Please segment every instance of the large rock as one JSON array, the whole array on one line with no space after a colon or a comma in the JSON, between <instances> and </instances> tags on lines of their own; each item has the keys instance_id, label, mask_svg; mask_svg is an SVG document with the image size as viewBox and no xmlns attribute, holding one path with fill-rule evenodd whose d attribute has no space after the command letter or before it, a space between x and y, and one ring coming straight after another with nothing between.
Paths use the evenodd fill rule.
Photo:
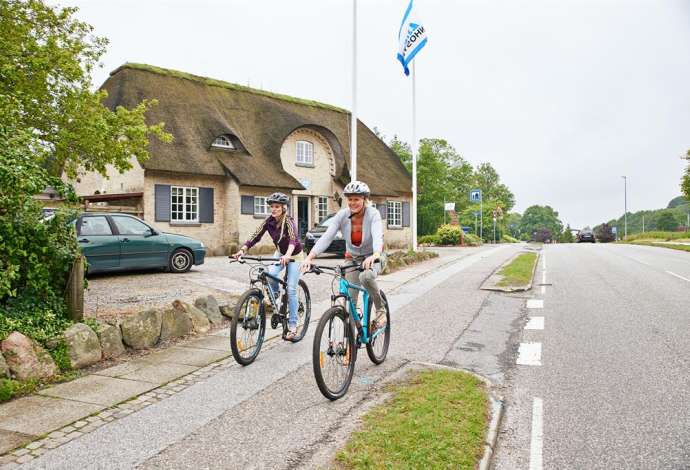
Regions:
<instances>
[{"instance_id":1,"label":"large rock","mask_svg":"<svg viewBox=\"0 0 690 470\"><path fill-rule=\"evenodd\" d=\"M9 376L9 368L6 362L2 353L0 353L0 378L5 378Z\"/></svg>"},{"instance_id":2,"label":"large rock","mask_svg":"<svg viewBox=\"0 0 690 470\"><path fill-rule=\"evenodd\" d=\"M73 325L65 331L64 338L70 361L71 367L77 369L87 367L100 361L102 357L101 345L97 335L90 327L83 323L78 323Z\"/></svg>"},{"instance_id":3,"label":"large rock","mask_svg":"<svg viewBox=\"0 0 690 470\"><path fill-rule=\"evenodd\" d=\"M239 296L231 295L226 297L226 304L219 305L220 313L229 319L232 319L235 311L236 305L239 299Z\"/></svg>"},{"instance_id":4,"label":"large rock","mask_svg":"<svg viewBox=\"0 0 690 470\"><path fill-rule=\"evenodd\" d=\"M161 333L162 315L161 311L152 309L136 313L125 318L120 325L124 343L134 349L147 349L155 346L159 339Z\"/></svg>"},{"instance_id":5,"label":"large rock","mask_svg":"<svg viewBox=\"0 0 690 470\"><path fill-rule=\"evenodd\" d=\"M220 311L218 303L216 299L212 295L208 295L208 296L197 298L195 302L195 306L204 312L207 316L209 320L212 325L217 326L223 323L223 317Z\"/></svg>"},{"instance_id":6,"label":"large rock","mask_svg":"<svg viewBox=\"0 0 690 470\"><path fill-rule=\"evenodd\" d=\"M191 320L194 332L201 333L207 333L210 329L210 323L205 313L194 306L178 300L173 301L173 307L176 311L187 314Z\"/></svg>"},{"instance_id":7,"label":"large rock","mask_svg":"<svg viewBox=\"0 0 690 470\"><path fill-rule=\"evenodd\" d=\"M58 368L50 355L37 343L29 338L18 332L13 332L2 343L0 347L10 371L16 378L21 380L36 379L45 379L53 376L58 373Z\"/></svg>"},{"instance_id":8,"label":"large rock","mask_svg":"<svg viewBox=\"0 0 690 470\"><path fill-rule=\"evenodd\" d=\"M194 328L191 317L188 313L179 309L180 310L174 308L163 311L162 316L161 341L184 336L190 334Z\"/></svg>"},{"instance_id":9,"label":"large rock","mask_svg":"<svg viewBox=\"0 0 690 470\"><path fill-rule=\"evenodd\" d=\"M97 332L99 338L104 359L110 359L115 358L121 355L125 352L125 347L123 343L121 330L119 326L117 326L105 323L100 323L98 327Z\"/></svg>"}]
</instances>

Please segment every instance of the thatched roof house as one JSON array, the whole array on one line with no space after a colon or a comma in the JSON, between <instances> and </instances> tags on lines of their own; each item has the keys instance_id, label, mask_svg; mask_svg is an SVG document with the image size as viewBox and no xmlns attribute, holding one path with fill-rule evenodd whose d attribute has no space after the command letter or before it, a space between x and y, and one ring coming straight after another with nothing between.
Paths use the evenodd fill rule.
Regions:
<instances>
[{"instance_id":1,"label":"thatched roof house","mask_svg":"<svg viewBox=\"0 0 690 470\"><path fill-rule=\"evenodd\" d=\"M100 179L97 175L84 175L76 186L80 194L107 193L143 193L144 219L164 229L181 232L200 238L213 247L219 248L243 241L244 237L264 214L261 198L278 188L294 196L293 212L300 220L302 233L325 215L337 210L341 190L348 180L350 112L330 105L291 97L171 70L145 65L128 63L113 71L102 87L109 93L105 103L109 107L133 107L144 99L157 99L159 103L146 114L150 123L164 122L166 130L175 137L170 145L153 139L149 147L151 158L124 175L112 174L109 180ZM411 177L392 150L360 121L358 125L358 177L370 185L376 205L388 219L388 206L392 212L390 228L401 229L388 239L404 245L408 236ZM195 202L190 208L182 200Z\"/></svg>"}]
</instances>

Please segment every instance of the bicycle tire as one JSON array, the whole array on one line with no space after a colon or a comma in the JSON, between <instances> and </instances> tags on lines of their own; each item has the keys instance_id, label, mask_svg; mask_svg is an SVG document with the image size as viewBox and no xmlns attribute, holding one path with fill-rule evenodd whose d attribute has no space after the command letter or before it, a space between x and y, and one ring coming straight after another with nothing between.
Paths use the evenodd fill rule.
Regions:
<instances>
[{"instance_id":1,"label":"bicycle tire","mask_svg":"<svg viewBox=\"0 0 690 470\"><path fill-rule=\"evenodd\" d=\"M385 294L380 290L380 294L384 302L386 310L386 317L387 321L385 331L374 338L370 338L369 342L366 345L367 354L369 358L374 364L379 365L385 361L390 343L390 309ZM369 309L369 328L368 330L369 334L373 334L371 327L373 321L371 313L372 303L370 299L368 307ZM383 344L381 352L377 354L374 347L383 339Z\"/></svg>"},{"instance_id":2,"label":"bicycle tire","mask_svg":"<svg viewBox=\"0 0 690 470\"><path fill-rule=\"evenodd\" d=\"M291 341L295 343L300 341L303 339L307 332L309 325L311 313L311 301L310 292L306 283L304 280L300 279L298 285L298 297L300 288L304 293L304 314L302 328L298 330L297 334ZM284 327L283 336L287 335L288 327L288 322L289 312L284 322Z\"/></svg>"},{"instance_id":3,"label":"bicycle tire","mask_svg":"<svg viewBox=\"0 0 690 470\"><path fill-rule=\"evenodd\" d=\"M236 305L231 324L230 339L231 348L233 356L237 363L246 366L254 362L260 351L265 337L266 321L266 316L260 289L251 289L242 294ZM252 353L247 357L242 355L242 344L238 344L238 328L245 328L239 323L244 321L243 305L254 298L259 303L258 318L258 336Z\"/></svg>"},{"instance_id":4,"label":"bicycle tire","mask_svg":"<svg viewBox=\"0 0 690 470\"><path fill-rule=\"evenodd\" d=\"M332 401L336 400L344 396L347 392L351 383L357 356L357 351L356 338L347 312L340 306L335 306L328 309L321 318L316 328L313 346L313 352L312 357L314 374L318 388L325 397ZM343 322L344 330L345 340L349 346L349 359L344 379L340 385L333 390L329 387L324 376L322 368L327 355L326 353L322 354L321 347L321 340L324 333L329 334L327 327L332 327L332 321L336 318ZM344 357L347 357L347 346L346 349ZM334 359L328 359L337 362L338 358Z\"/></svg>"}]
</instances>

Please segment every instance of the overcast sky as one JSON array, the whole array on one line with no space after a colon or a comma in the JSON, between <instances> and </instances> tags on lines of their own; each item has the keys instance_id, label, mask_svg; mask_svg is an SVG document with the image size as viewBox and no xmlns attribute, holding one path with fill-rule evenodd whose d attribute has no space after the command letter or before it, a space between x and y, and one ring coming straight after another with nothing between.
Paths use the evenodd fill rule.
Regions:
<instances>
[{"instance_id":1,"label":"overcast sky","mask_svg":"<svg viewBox=\"0 0 690 470\"><path fill-rule=\"evenodd\" d=\"M558 210L563 221L577 227L596 224L623 214L623 175L628 175L628 206L631 211L664 207L672 197L680 195L679 182L685 162L679 158L690 146L690 0L470 1L418 0L416 4L429 36L429 44L417 57L418 136L446 138L471 164L490 162L515 194L519 213L533 204L548 204ZM94 81L99 86L111 71L126 61L152 64L351 108L351 0L165 0L66 0L53 3L80 7L79 17L96 27L96 33L111 40ZM360 118L370 127L376 126L389 137L395 134L408 141L411 137L411 83L396 60L398 29L407 0L359 0L358 105Z\"/></svg>"}]
</instances>

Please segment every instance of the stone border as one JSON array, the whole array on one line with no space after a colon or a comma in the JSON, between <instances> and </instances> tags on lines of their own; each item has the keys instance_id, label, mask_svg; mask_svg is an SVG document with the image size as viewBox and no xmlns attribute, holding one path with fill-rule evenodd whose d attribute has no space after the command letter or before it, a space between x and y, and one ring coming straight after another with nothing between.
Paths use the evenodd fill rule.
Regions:
<instances>
[{"instance_id":1,"label":"stone border","mask_svg":"<svg viewBox=\"0 0 690 470\"><path fill-rule=\"evenodd\" d=\"M480 288L482 290L502 292L510 293L517 292L522 292L530 290L533 286L534 278L539 261L541 256L540 251L542 250L524 250L517 253L506 262L497 268L484 282ZM537 257L532 272L531 278L528 284L516 287L512 286L499 286L498 284L503 278L497 274L502 269L513 261L522 254L531 252L536 251Z\"/></svg>"}]
</instances>

